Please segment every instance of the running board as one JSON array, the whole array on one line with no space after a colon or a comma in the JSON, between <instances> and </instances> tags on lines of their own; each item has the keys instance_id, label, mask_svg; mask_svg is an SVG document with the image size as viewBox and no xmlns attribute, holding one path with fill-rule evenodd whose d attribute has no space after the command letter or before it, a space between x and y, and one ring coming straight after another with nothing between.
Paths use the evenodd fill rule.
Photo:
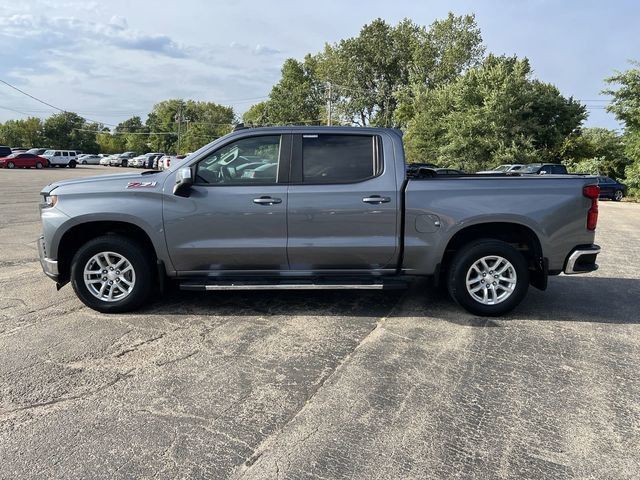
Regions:
<instances>
[{"instance_id":1,"label":"running board","mask_svg":"<svg viewBox=\"0 0 640 480\"><path fill-rule=\"evenodd\" d=\"M319 280L306 281L278 280L272 282L266 281L259 282L255 281L208 281L185 281L180 283L180 290L197 291L217 291L240 290L392 290L403 289L407 287L407 282L396 280L352 281L346 282L319 281Z\"/></svg>"}]
</instances>

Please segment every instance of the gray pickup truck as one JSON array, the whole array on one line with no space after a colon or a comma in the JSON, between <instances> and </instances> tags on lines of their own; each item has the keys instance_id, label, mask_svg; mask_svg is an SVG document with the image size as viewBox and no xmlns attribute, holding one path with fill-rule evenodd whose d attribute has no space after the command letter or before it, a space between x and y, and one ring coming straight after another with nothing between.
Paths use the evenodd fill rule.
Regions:
<instances>
[{"instance_id":1,"label":"gray pickup truck","mask_svg":"<svg viewBox=\"0 0 640 480\"><path fill-rule=\"evenodd\" d=\"M455 301L476 315L502 315L520 304L530 285L545 290L549 274L593 272L600 248L593 244L597 219L598 186L596 177L558 175L532 176L407 174L401 132L392 129L335 127L281 127L238 130L215 141L161 172L150 171L76 179L50 184L41 191L43 234L39 241L40 260L45 273L56 281L59 288L69 282L85 305L102 312L124 312L141 306L170 279L189 290L274 289L378 289L403 287L412 277L427 276L446 286Z\"/></svg>"}]
</instances>

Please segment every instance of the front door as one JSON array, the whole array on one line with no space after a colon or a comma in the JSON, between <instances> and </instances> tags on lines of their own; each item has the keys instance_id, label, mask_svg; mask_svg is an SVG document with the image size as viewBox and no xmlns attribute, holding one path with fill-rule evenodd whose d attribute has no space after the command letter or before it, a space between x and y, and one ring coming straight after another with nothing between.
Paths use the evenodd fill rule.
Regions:
<instances>
[{"instance_id":1,"label":"front door","mask_svg":"<svg viewBox=\"0 0 640 480\"><path fill-rule=\"evenodd\" d=\"M289 135L264 135L244 137L222 146L206 157L191 166L194 176L194 184L188 198L172 195L170 191L165 191L163 211L167 245L173 265L181 273L202 274L216 272L280 271L288 269L286 250L287 226L286 222L288 166L291 148Z\"/></svg>"},{"instance_id":2,"label":"front door","mask_svg":"<svg viewBox=\"0 0 640 480\"><path fill-rule=\"evenodd\" d=\"M337 133L328 134L320 133L294 136L291 178L288 199L288 256L291 270L333 272L340 271L367 272L393 270L397 261L399 249L399 196L393 159L383 159L383 137L366 133L352 134Z\"/></svg>"}]
</instances>

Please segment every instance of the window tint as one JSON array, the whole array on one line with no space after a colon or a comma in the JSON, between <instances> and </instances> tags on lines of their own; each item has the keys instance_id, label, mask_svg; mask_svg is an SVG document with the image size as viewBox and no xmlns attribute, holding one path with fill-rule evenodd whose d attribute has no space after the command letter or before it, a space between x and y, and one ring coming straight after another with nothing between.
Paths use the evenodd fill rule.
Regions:
<instances>
[{"instance_id":1,"label":"window tint","mask_svg":"<svg viewBox=\"0 0 640 480\"><path fill-rule=\"evenodd\" d=\"M376 175L376 158L377 144L376 137L363 135L303 135L302 144L303 182L320 184L331 183L345 183L361 181Z\"/></svg>"},{"instance_id":2,"label":"window tint","mask_svg":"<svg viewBox=\"0 0 640 480\"><path fill-rule=\"evenodd\" d=\"M55 152L54 156L61 156L61 152Z\"/></svg>"},{"instance_id":3,"label":"window tint","mask_svg":"<svg viewBox=\"0 0 640 480\"><path fill-rule=\"evenodd\" d=\"M236 185L249 184L273 184L277 182L281 135L275 135L244 138L221 148L197 164L196 169L196 184L232 184Z\"/></svg>"}]
</instances>

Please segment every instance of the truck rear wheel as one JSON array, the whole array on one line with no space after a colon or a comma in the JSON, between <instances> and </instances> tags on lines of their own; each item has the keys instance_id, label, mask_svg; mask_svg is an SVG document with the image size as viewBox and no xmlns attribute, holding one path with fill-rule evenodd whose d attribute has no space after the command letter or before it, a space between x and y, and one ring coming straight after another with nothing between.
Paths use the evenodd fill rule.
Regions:
<instances>
[{"instance_id":1,"label":"truck rear wheel","mask_svg":"<svg viewBox=\"0 0 640 480\"><path fill-rule=\"evenodd\" d=\"M465 246L457 252L448 271L448 279L447 284L450 295L460 305L473 314L484 316L498 316L509 312L519 304L527 293L529 282L529 273L526 259L520 252L505 242L489 239L482 239Z\"/></svg>"},{"instance_id":2,"label":"truck rear wheel","mask_svg":"<svg viewBox=\"0 0 640 480\"><path fill-rule=\"evenodd\" d=\"M72 260L71 269L71 283L76 294L83 303L94 310L105 313L115 313L131 311L143 305L150 295L151 287L154 282L154 274L150 259L139 245L125 237L114 235L105 235L89 241L79 249Z\"/></svg>"}]
</instances>

